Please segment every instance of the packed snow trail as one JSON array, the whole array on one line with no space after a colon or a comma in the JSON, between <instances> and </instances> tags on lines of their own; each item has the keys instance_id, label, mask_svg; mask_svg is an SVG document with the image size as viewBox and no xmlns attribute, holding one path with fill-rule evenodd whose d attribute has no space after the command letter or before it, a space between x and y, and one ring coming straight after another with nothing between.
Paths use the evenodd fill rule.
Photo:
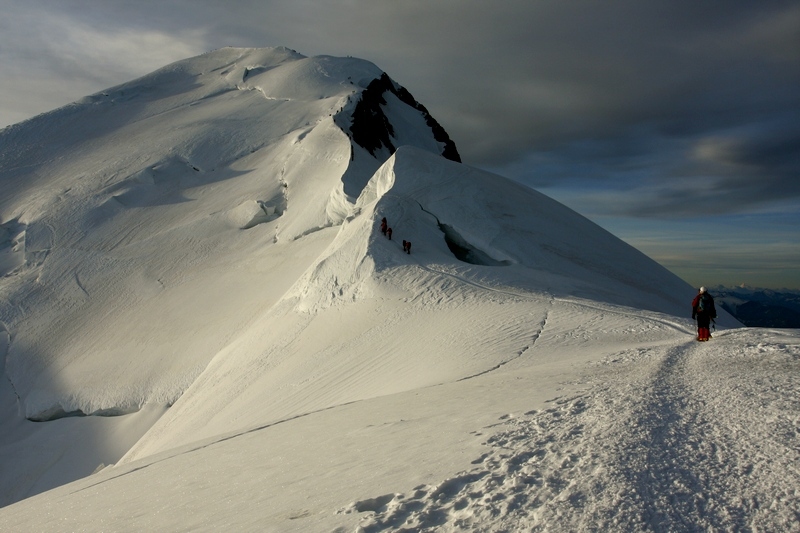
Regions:
<instances>
[{"instance_id":1,"label":"packed snow trail","mask_svg":"<svg viewBox=\"0 0 800 533\"><path fill-rule=\"evenodd\" d=\"M433 486L420 485L409 494L389 494L353 503L340 513L369 512L361 521L359 531L409 530L420 531L722 531L800 531L800 419L796 416L800 408L800 347L796 336L787 337L788 343L774 343L775 331L738 330L717 334L710 344L682 341L626 350L595 364L591 387L580 395L553 399L551 407L503 420L504 428L487 440L490 450L475 461L476 467Z\"/></svg>"}]
</instances>

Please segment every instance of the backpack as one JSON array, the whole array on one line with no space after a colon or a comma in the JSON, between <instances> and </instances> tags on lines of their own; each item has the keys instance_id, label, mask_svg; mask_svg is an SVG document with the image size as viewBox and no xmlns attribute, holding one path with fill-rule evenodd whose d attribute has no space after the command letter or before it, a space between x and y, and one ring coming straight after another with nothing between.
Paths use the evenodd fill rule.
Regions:
<instances>
[{"instance_id":1,"label":"backpack","mask_svg":"<svg viewBox=\"0 0 800 533\"><path fill-rule=\"evenodd\" d=\"M704 293L699 297L697 308L698 312L702 312L709 313L712 317L715 316L714 303L712 298L708 293Z\"/></svg>"}]
</instances>

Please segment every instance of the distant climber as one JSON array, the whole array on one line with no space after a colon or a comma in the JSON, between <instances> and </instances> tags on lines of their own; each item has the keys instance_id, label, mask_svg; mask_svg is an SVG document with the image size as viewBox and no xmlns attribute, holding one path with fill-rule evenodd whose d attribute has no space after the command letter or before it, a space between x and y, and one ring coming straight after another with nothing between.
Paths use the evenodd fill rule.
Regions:
<instances>
[{"instance_id":1,"label":"distant climber","mask_svg":"<svg viewBox=\"0 0 800 533\"><path fill-rule=\"evenodd\" d=\"M382 234L386 235L388 226L387 219L384 217L383 217L381 222L381 226L380 226Z\"/></svg>"},{"instance_id":2,"label":"distant climber","mask_svg":"<svg viewBox=\"0 0 800 533\"><path fill-rule=\"evenodd\" d=\"M700 287L699 291L692 302L692 318L697 320L697 341L708 341L711 337L709 329L710 322L717 317L713 297L707 292L705 287Z\"/></svg>"},{"instance_id":3,"label":"distant climber","mask_svg":"<svg viewBox=\"0 0 800 533\"><path fill-rule=\"evenodd\" d=\"M411 242L409 241L403 240L403 251L407 253L408 254L410 254L411 244Z\"/></svg>"},{"instance_id":4,"label":"distant climber","mask_svg":"<svg viewBox=\"0 0 800 533\"><path fill-rule=\"evenodd\" d=\"M386 234L389 240L391 240L392 236L392 228L390 227L388 227L386 231Z\"/></svg>"}]
</instances>

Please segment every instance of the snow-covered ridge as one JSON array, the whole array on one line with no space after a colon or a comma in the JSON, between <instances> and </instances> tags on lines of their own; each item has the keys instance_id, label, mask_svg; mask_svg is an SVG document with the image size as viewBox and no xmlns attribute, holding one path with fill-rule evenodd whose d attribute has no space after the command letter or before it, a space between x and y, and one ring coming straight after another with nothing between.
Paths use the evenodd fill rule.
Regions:
<instances>
[{"instance_id":1,"label":"snow-covered ridge","mask_svg":"<svg viewBox=\"0 0 800 533\"><path fill-rule=\"evenodd\" d=\"M150 74L0 131L0 273L0 322L8 333L3 383L18 415L31 420L50 420L72 415L121 415L140 412L145 404L172 405L201 373L213 357L240 334L259 313L275 304L333 238L336 229L351 213L360 190L389 154L369 154L349 139L352 114L364 90L375 80L388 79L375 64L355 58L307 57L287 48L253 49L225 48L168 65ZM426 122L427 113L392 96L382 109L395 122L393 142L439 152L443 146Z\"/></svg>"},{"instance_id":2,"label":"snow-covered ridge","mask_svg":"<svg viewBox=\"0 0 800 533\"><path fill-rule=\"evenodd\" d=\"M314 57L280 49L221 49L181 62L0 132L0 373L0 454L9 459L0 471L0 506L0 524L16 531L92 530L99 522L118 530L190 530L373 531L404 527L425 530L483 527L487 531L612 528L790 529L797 504L792 436L797 424L797 336L790 332L744 330L722 312L710 343L694 343L689 303L696 290L580 215L531 189L441 156L449 145L423 107L372 63L352 58ZM359 129L356 110L371 89L367 108L380 127ZM379 230L384 216L393 230L391 240Z\"/></svg>"},{"instance_id":3,"label":"snow-covered ridge","mask_svg":"<svg viewBox=\"0 0 800 533\"><path fill-rule=\"evenodd\" d=\"M388 255L377 222L385 216L393 228L393 246L400 247L399 241L410 240L415 248L425 251L427 261L484 266L515 266L512 270L528 289L558 294L563 291L615 304L679 314L685 309L685 302L675 296L686 291L685 283L642 254L587 220L547 197L500 177L444 160L410 147L402 147L373 175L355 204L356 217L352 217L317 264L296 285L306 311L324 302L347 301L372 294L363 285L374 274L408 262L404 257ZM451 202L455 188L458 192L459 203ZM338 263L334 256L338 256L347 266ZM326 274L330 263L337 266Z\"/></svg>"},{"instance_id":4,"label":"snow-covered ridge","mask_svg":"<svg viewBox=\"0 0 800 533\"><path fill-rule=\"evenodd\" d=\"M615 307L622 314L655 313L682 316L693 292L686 284L637 251L553 200L498 176L464 166L419 149L403 146L376 172L357 201L354 212L340 229L329 228L332 239L280 300L236 340L220 352L172 409L126 457L126 462L188 444L187 439L231 432L234 424L258 424L263 420L280 420L349 403L477 375L507 365L532 349L533 341L550 329L547 318L555 301L578 301L602 314ZM418 322L442 312L449 313L451 334L438 341L427 335L430 325ZM486 326L487 303L500 301L503 309L493 309L496 318L524 323L513 336L502 326ZM463 261L448 241L448 230L464 246L493 261ZM394 233L391 241L379 231L380 219L386 217ZM402 253L401 241L412 241L412 254ZM332 326L348 335L329 337ZM736 324L728 317L722 316L719 324ZM362 370L377 364L379 369L367 374ZM676 328L675 321L659 319ZM213 407L205 404L213 396Z\"/></svg>"},{"instance_id":5,"label":"snow-covered ridge","mask_svg":"<svg viewBox=\"0 0 800 533\"><path fill-rule=\"evenodd\" d=\"M203 263L215 255L209 250L191 258L170 242L176 237L193 249L192 241L269 223L273 242L287 242L342 222L353 204L343 192L343 175L358 173L349 139L332 118L357 105L358 93L383 74L374 64L354 58L306 57L284 48L272 49L224 49L169 65L151 74L87 98L78 103L31 120L5 135L8 159L28 155L32 145L51 148L43 158L33 157L24 167L10 161L3 169L4 182L12 188L2 207L4 272L60 272L59 258L69 255L75 274L63 277L62 285L77 289L77 298L89 306L98 299L92 278L113 272L120 260L127 264L118 270L138 270L130 256L139 248L156 249L163 245L181 256L172 265ZM9 371L19 386L28 417L37 419L47 412L127 412L153 395L170 404L195 374L166 380L181 384L178 390L154 375L152 384L130 399L120 386L98 405L80 392L56 399L49 387L32 389L25 383L43 369L34 357L25 371L16 368L13 349ZM121 298L122 307L141 305L142 289L108 286L110 299ZM170 288L168 280L156 275L143 294L154 294ZM185 273L172 272L179 286ZM54 183L55 187L37 187L39 182ZM139 257L152 267L152 258ZM81 260L76 251L87 252ZM145 358L160 356L158 350ZM403 142L415 142L412 135Z\"/></svg>"}]
</instances>

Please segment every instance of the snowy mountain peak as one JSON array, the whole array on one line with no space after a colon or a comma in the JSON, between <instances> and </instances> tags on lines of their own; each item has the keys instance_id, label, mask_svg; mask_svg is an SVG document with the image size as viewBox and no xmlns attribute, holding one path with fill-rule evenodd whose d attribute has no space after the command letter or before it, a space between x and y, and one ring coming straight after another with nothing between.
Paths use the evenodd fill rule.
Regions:
<instances>
[{"instance_id":1,"label":"snowy mountain peak","mask_svg":"<svg viewBox=\"0 0 800 533\"><path fill-rule=\"evenodd\" d=\"M277 502L278 516L235 523L239 529L340 530L366 511L394 526L404 523L402 496L385 492L423 487L411 496L438 510L448 482L463 467L495 469L501 453L477 453L499 418L510 424L521 411L525 440L557 418L579 415L584 401L575 397L548 411L536 411L565 387L586 388L610 365L647 363L648 373L668 378L672 403L683 405L683 372L693 334L690 304L694 289L636 250L554 200L502 177L461 164L454 143L421 104L373 63L353 58L307 57L287 48L222 49L185 60L0 131L0 392L0 447L9 465L0 470L1 506L98 472L76 488L39 496L51 513L28 501L0 510L0 520L21 531L63 528L62 517L83 509L117 510L111 529L207 529L232 518L230 510L213 514L203 481L186 488L170 485L191 476L243 485ZM298 500L297 464L320 464L348 480L345 496L327 488L322 511ZM169 508L153 523L120 522L143 514L127 510L152 497L169 506L162 493L186 496L195 506L174 522ZM251 473L240 467L242 449L270 465ZM332 485L339 480L305 470L298 477ZM585 416L593 436L605 430L589 423L608 418L593 411ZM389 480L370 479L382 464L393 463ZM599 403L618 401L617 388L597 395ZM452 483L465 488L481 481L479 473ZM539 456L521 444L517 461ZM720 311L719 328L738 324ZM400 473L421 458L410 479ZM514 482L533 491L543 483ZM620 442L630 442L622 421ZM545 460L562 469L563 458ZM569 439L581 433L567 426Z\"/></svg>"},{"instance_id":2,"label":"snowy mountain peak","mask_svg":"<svg viewBox=\"0 0 800 533\"><path fill-rule=\"evenodd\" d=\"M157 71L0 131L0 324L4 379L2 395L22 420L122 418L127 414L144 419L180 398L216 355L246 331L256 316L278 303L306 269L316 263L354 207L364 185L395 150L366 150L350 137L370 147L357 116L365 92L382 100L377 108L391 134L380 138L393 146L411 145L438 154L455 148L424 108L372 63L357 58L308 57L286 48L248 49L226 48L170 64ZM23 495L50 485L44 481L22 488Z\"/></svg>"}]
</instances>

